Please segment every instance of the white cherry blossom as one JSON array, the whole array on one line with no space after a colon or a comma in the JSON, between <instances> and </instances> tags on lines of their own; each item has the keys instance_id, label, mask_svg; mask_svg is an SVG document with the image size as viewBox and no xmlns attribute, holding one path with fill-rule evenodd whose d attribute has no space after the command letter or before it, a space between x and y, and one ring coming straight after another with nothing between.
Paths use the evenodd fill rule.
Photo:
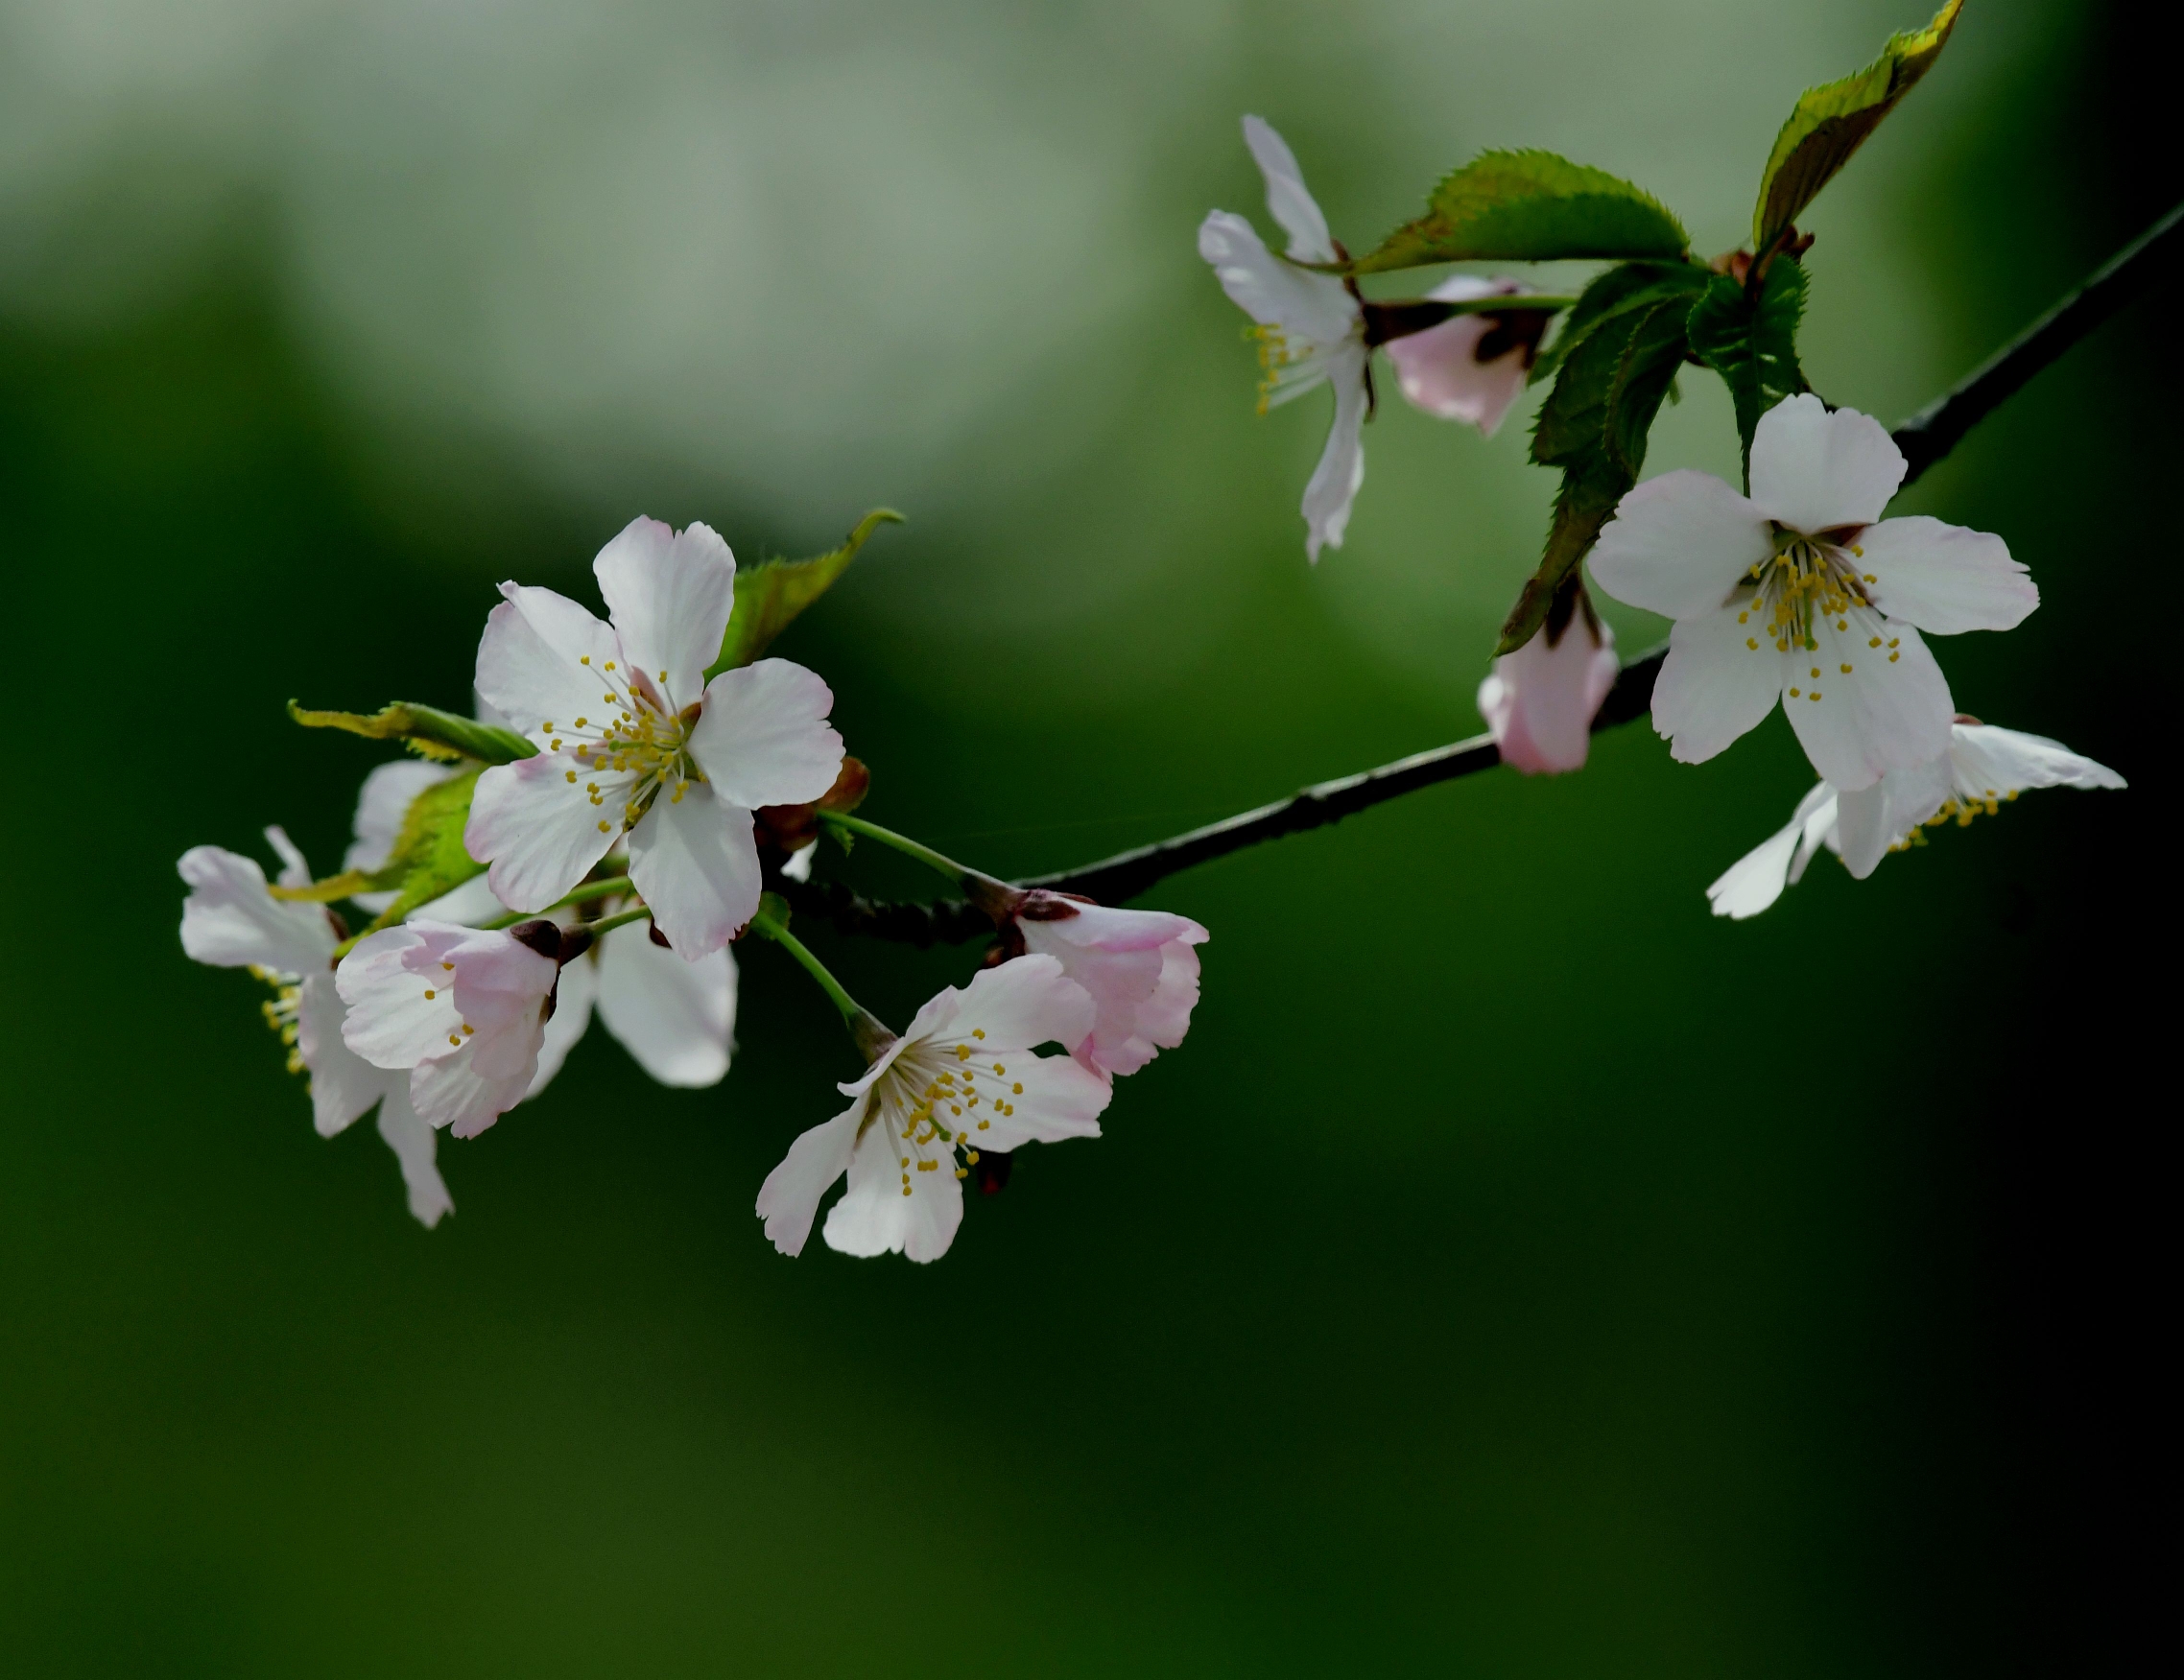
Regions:
<instances>
[{"instance_id":1,"label":"white cherry blossom","mask_svg":"<svg viewBox=\"0 0 2184 1680\"><path fill-rule=\"evenodd\" d=\"M1200 966L1196 947L1210 937L1206 929L1189 918L1167 912L1118 909L1072 895L1037 889L1025 894L1014 911L1011 923L1027 953L1054 958L1067 978L1082 986L1093 1000L1096 1014L1081 1039L1063 1042L1081 1065L1105 1077L1138 1072L1160 1051L1181 1044L1199 997Z\"/></svg>"},{"instance_id":2,"label":"white cherry blossom","mask_svg":"<svg viewBox=\"0 0 2184 1680\"><path fill-rule=\"evenodd\" d=\"M1038 1044L1080 1044L1094 1027L1095 1002L1050 956L1028 956L981 972L964 988L946 988L923 1006L905 1034L887 1044L862 1077L839 1088L854 1100L840 1116L800 1135L761 1187L755 1206L768 1237L784 1255L800 1254L824 1195L846 1172L848 1191L828 1215L822 1233L829 1247L860 1257L901 1251L914 1262L930 1262L947 1251L962 1218L961 1179L984 1149L1011 1150L1029 1143L1099 1136L1098 1117L1110 1100L1109 1082L1064 1054L1034 1055Z\"/></svg>"},{"instance_id":3,"label":"white cherry blossom","mask_svg":"<svg viewBox=\"0 0 2184 1680\"><path fill-rule=\"evenodd\" d=\"M1477 705L1491 730L1504 763L1525 774L1556 773L1581 769L1588 759L1592 722L1615 681L1620 669L1612 629L1601 620L1579 588L1572 612L1558 620L1554 613L1539 632L1514 653L1500 656L1478 691Z\"/></svg>"},{"instance_id":4,"label":"white cherry blossom","mask_svg":"<svg viewBox=\"0 0 2184 1680\"><path fill-rule=\"evenodd\" d=\"M2000 538L1922 516L1881 519L1906 470L1905 459L1878 421L1806 394L1789 398L1760 418L1751 448L1749 498L1709 474L1685 470L1659 476L1626 494L1592 553L1593 580L1612 597L1676 620L1651 705L1655 724L1680 761L1708 760L1765 719L1779 698L1812 764L1824 779L1844 792L1869 788L1887 772L1930 764L1947 751L1953 706L1946 681L1919 634L2011 628L2038 605L2037 589Z\"/></svg>"},{"instance_id":5,"label":"white cherry blossom","mask_svg":"<svg viewBox=\"0 0 2184 1680\"><path fill-rule=\"evenodd\" d=\"M1335 415L1326 445L1302 499L1308 558L1316 562L1323 546L1340 548L1364 473L1362 428L1371 403L1363 305L1343 279L1294 266L1299 262L1331 263L1340 255L1322 215L1289 147L1272 128L1254 115L1243 121L1245 138L1265 177L1269 211L1289 236L1286 261L1270 252L1246 217L1217 209L1200 225L1198 248L1231 299L1256 321L1266 377L1261 386L1261 410L1291 401L1325 382L1334 390Z\"/></svg>"},{"instance_id":6,"label":"white cherry blossom","mask_svg":"<svg viewBox=\"0 0 2184 1680\"><path fill-rule=\"evenodd\" d=\"M593 566L611 622L551 590L505 583L479 648L478 695L542 750L482 773L464 838L473 856L490 860L490 889L518 911L542 911L574 887L622 836L628 834L631 877L677 956L694 962L725 946L756 911L762 884L750 815L756 807L816 800L832 787L842 765L842 739L825 722L833 695L812 671L772 658L704 679L705 667L717 656L732 605L735 562L724 541L701 524L680 532L640 517L605 545Z\"/></svg>"},{"instance_id":7,"label":"white cherry blossom","mask_svg":"<svg viewBox=\"0 0 2184 1680\"><path fill-rule=\"evenodd\" d=\"M334 979L347 1012L341 1029L346 1047L377 1069L407 1072L410 1102L426 1122L463 1138L477 1135L528 1094L535 1077L565 938L552 922L534 921L506 932L419 920L368 935L343 958Z\"/></svg>"},{"instance_id":8,"label":"white cherry blossom","mask_svg":"<svg viewBox=\"0 0 2184 1680\"><path fill-rule=\"evenodd\" d=\"M1959 718L1952 724L1950 749L1931 764L1890 772L1870 788L1846 794L1822 781L1802 799L1788 825L1735 864L1706 890L1715 914L1742 920L1770 908L1788 886L1797 883L1822 845L1836 854L1855 878L1868 877L1884 855L1924 842L1921 830L1953 820L1965 827L1980 814L1991 816L2025 790L2037 788L2121 789L2127 785L2120 774L2055 741Z\"/></svg>"},{"instance_id":9,"label":"white cherry blossom","mask_svg":"<svg viewBox=\"0 0 2184 1680\"><path fill-rule=\"evenodd\" d=\"M1420 332L1389 339L1382 347L1396 370L1401 391L1413 406L1438 418L1470 422L1485 437L1494 436L1507 413L1528 386L1538 336L1511 336L1496 315L1465 312ZM1466 301L1504 295L1518 302L1531 289L1512 279L1456 274L1425 294L1430 301Z\"/></svg>"},{"instance_id":10,"label":"white cherry blossom","mask_svg":"<svg viewBox=\"0 0 2184 1680\"><path fill-rule=\"evenodd\" d=\"M264 1006L265 1015L290 1048L289 1069L307 1075L316 1130L326 1138L338 1134L377 1104L377 1130L397 1158L413 1216L429 1228L454 1206L435 1162L435 1138L409 1101L406 1076L392 1076L355 1056L341 1037L344 1009L331 962L340 935L326 910L318 904L275 901L256 860L213 846L198 846L183 854L178 870L191 890L184 906L181 938L185 953L197 961L220 967L244 967L274 987L275 997ZM313 878L302 856L278 827L265 830L269 844L284 860L278 882L287 887L307 885Z\"/></svg>"}]
</instances>

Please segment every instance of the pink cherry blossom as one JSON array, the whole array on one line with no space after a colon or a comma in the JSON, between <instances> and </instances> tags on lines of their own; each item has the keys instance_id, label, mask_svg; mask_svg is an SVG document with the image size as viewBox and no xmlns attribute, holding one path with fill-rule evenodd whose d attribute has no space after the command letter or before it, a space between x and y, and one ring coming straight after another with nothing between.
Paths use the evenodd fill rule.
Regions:
<instances>
[{"instance_id":1,"label":"pink cherry blossom","mask_svg":"<svg viewBox=\"0 0 2184 1680\"><path fill-rule=\"evenodd\" d=\"M1438 418L1472 422L1484 436L1491 437L1528 384L1537 337L1515 339L1500 328L1499 317L1483 313L1465 313L1421 332L1389 339L1382 347L1394 367L1403 394L1414 406ZM1515 280L1457 274L1425 294L1434 301L1467 301L1490 296L1507 296L1516 300L1530 290Z\"/></svg>"},{"instance_id":2,"label":"pink cherry blossom","mask_svg":"<svg viewBox=\"0 0 2184 1680\"><path fill-rule=\"evenodd\" d=\"M1492 732L1504 762L1526 774L1565 772L1582 768L1588 757L1592 721L1612 687L1620 668L1612 630L1601 621L1579 589L1577 610L1557 626L1554 618L1518 651L1499 657L1491 674L1481 682L1477 704Z\"/></svg>"},{"instance_id":3,"label":"pink cherry blossom","mask_svg":"<svg viewBox=\"0 0 2184 1680\"><path fill-rule=\"evenodd\" d=\"M1010 923L1028 953L1056 958L1067 978L1085 988L1095 1004L1095 1016L1082 1038L1065 1045L1084 1067L1105 1076L1128 1075L1142 1069L1160 1050L1178 1047L1187 1032L1199 991L1199 959L1195 947L1210 937L1206 929L1189 918L1167 912L1113 908L1073 895L1036 889L1022 895Z\"/></svg>"}]
</instances>

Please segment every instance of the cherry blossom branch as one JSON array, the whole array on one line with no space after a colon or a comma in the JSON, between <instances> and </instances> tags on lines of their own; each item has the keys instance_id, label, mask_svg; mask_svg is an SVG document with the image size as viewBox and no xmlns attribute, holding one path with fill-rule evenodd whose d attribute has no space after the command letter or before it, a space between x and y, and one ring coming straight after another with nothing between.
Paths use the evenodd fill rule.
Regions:
<instances>
[{"instance_id":1,"label":"cherry blossom branch","mask_svg":"<svg viewBox=\"0 0 2184 1680\"><path fill-rule=\"evenodd\" d=\"M2037 320L1951 390L1899 426L1892 437L1910 462L1906 485L1952 451L1971 428L2077 342L2140 295L2184 251L2184 203L2162 217Z\"/></svg>"},{"instance_id":2,"label":"cherry blossom branch","mask_svg":"<svg viewBox=\"0 0 2184 1680\"><path fill-rule=\"evenodd\" d=\"M1174 873L1278 838L1312 830L1424 788L1493 768L1502 762L1491 734L1482 734L1349 776L1306 787L1294 795L1195 830L1064 871L1030 878L1018 884L1116 903L1134 897ZM2143 292L2184 248L2184 204L2167 213L2077 289L1958 385L1899 426L1891 436L1910 462L1906 485L1948 455L1972 428L2055 359ZM840 883L808 884L781 881L776 887L797 911L830 921L839 931L920 945L963 941L993 931L992 917L968 901L949 899L924 904L866 900ZM1591 726L1596 733L1646 716L1667 648L1663 644L1625 665Z\"/></svg>"}]
</instances>

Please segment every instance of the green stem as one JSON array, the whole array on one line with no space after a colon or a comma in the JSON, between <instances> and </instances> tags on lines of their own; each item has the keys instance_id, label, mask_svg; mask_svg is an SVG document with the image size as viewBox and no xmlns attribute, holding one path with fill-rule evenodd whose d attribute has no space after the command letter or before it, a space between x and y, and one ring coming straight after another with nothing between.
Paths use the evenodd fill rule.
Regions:
<instances>
[{"instance_id":1,"label":"green stem","mask_svg":"<svg viewBox=\"0 0 2184 1680\"><path fill-rule=\"evenodd\" d=\"M748 929L779 945L809 973L854 1029L860 1018L869 1019L866 1012L846 991L820 960L788 931L787 925L765 907L752 917Z\"/></svg>"},{"instance_id":2,"label":"green stem","mask_svg":"<svg viewBox=\"0 0 2184 1680\"><path fill-rule=\"evenodd\" d=\"M652 913L648 908L640 907L591 922L582 924L582 931L589 933L595 939L612 930L649 919Z\"/></svg>"},{"instance_id":3,"label":"green stem","mask_svg":"<svg viewBox=\"0 0 2184 1680\"><path fill-rule=\"evenodd\" d=\"M958 884L965 884L982 874L907 837L860 817L841 813L820 811L816 814L820 821L875 840L914 859Z\"/></svg>"},{"instance_id":4,"label":"green stem","mask_svg":"<svg viewBox=\"0 0 2184 1680\"><path fill-rule=\"evenodd\" d=\"M504 929L555 910L598 899L625 894L631 890L631 882L626 876L583 884L540 912L510 912L479 925L485 930ZM605 923L592 924L595 932ZM617 918L614 925L622 925L623 918ZM648 913L640 910L636 914Z\"/></svg>"}]
</instances>

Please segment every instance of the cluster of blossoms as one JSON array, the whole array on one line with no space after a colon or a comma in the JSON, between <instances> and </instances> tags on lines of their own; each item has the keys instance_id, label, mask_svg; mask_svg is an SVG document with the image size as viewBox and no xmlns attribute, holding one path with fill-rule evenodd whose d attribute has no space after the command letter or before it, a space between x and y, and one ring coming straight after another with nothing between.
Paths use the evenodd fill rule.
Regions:
<instances>
[{"instance_id":1,"label":"cluster of blossoms","mask_svg":"<svg viewBox=\"0 0 2184 1680\"><path fill-rule=\"evenodd\" d=\"M1746 492L1702 471L1670 471L1627 489L1600 529L1589 556L1592 582L1609 597L1674 622L1650 702L1654 724L1678 761L1703 763L1756 727L1780 704L1821 782L1786 828L1708 889L1717 914L1744 917L1769 907L1823 842L1862 880L1887 851L1916 843L1925 825L1996 807L2029 786L2124 787L2121 776L2048 740L1982 726L1961 716L1925 637L2013 628L2038 606L2038 589L2000 537L1922 516L1883 517L1908 473L1906 457L1878 421L1804 390L1783 396L1759 416L1749 438ZM1229 296L1254 319L1266 369L1261 411L1325 383L1334 390L1334 424L1302 503L1308 559L1341 544L1364 472L1362 428L1373 410L1372 351L1388 354L1406 397L1427 413L1494 430L1527 382L1547 319L1564 305L1504 277L1455 276L1413 302L1378 303L1365 298L1303 178L1292 151L1266 122L1246 116L1244 137L1265 178L1269 213L1290 236L1285 256L1273 255L1243 216L1216 210L1200 225L1198 248ZM1477 698L1504 762L1525 773L1568 772L1585 765L1593 723L1621 672L1614 640L1575 570L1558 586L1535 634L1497 659ZM1740 251L1713 266L1743 285L1753 259Z\"/></svg>"},{"instance_id":2,"label":"cluster of blossoms","mask_svg":"<svg viewBox=\"0 0 2184 1680\"><path fill-rule=\"evenodd\" d=\"M594 1016L663 1085L709 1087L728 1073L737 1007L736 941L756 935L801 965L839 1010L866 1065L840 1113L795 1137L755 1198L766 1237L797 1255L837 1182L847 1181L821 1230L836 1250L932 1261L952 1245L971 1176L990 1191L1021 1146L1097 1136L1116 1082L1183 1042L1199 994L1199 924L998 880L855 815L869 780L829 721L835 697L819 674L761 651L849 561L882 509L835 556L745 572L712 530L634 520L594 561L606 619L549 589L503 583L474 667L475 720L397 704L375 716L297 712L298 722L407 741L433 762L384 764L364 784L344 873L317 882L281 829L265 831L281 868L210 846L184 854L183 948L202 963L249 968L274 990L264 1010L307 1077L316 1128L330 1137L373 1109L425 1225L452 1207L435 1157L438 1131L472 1139L550 1082ZM1260 342L1263 410L1329 386L1335 419L1301 503L1309 561L1344 542L1383 355L1412 406L1491 436L1529 386L1554 379L1532 432L1531 459L1564 474L1543 559L1512 609L1477 699L1502 761L1528 774L1579 770L1611 693L1625 718L1647 705L1675 760L1711 760L1781 708L1819 779L1788 822L1707 889L1716 914L1743 919L1769 908L1825 846L1859 879L1942 822L1967 823L2031 787L2122 788L2121 776L2055 743L1964 717L1926 638L2015 628L2040 604L2037 588L1999 536L1887 510L1908 479L1907 457L1880 423L1812 392L1794 351L1808 283L1794 219L1941 52L1961 0L1922 29L1893 37L1872 67L1802 97L1767 163L1749 248L1699 263L1674 215L1630 183L1543 152L1488 153L1436 185L1425 214L1355 261L1334 238L1287 143L1255 116L1243 129L1287 247L1277 256L1242 215L1209 213L1197 246ZM996 931L983 969L927 1002L899 1034L862 1006L787 925L824 833L890 845L938 872ZM1685 469L1641 481L1648 429L1691 365L1722 377L1737 414L1745 485ZM1549 295L1501 274L1457 274L1413 299L1368 299L1360 276L1434 263L1603 260L1579 295ZM1273 833L1299 797L1057 881L1131 879L1148 857L1200 858ZM1625 668L1589 588L1673 623L1665 652ZM1465 744L1390 768L1487 756ZM371 921L353 936L331 906L344 901Z\"/></svg>"},{"instance_id":3,"label":"cluster of blossoms","mask_svg":"<svg viewBox=\"0 0 2184 1680\"><path fill-rule=\"evenodd\" d=\"M1029 1142L1096 1136L1115 1080L1182 1041L1198 996L1199 926L1182 917L1016 889L846 813L866 779L829 722L833 693L811 670L773 658L715 670L736 603L736 560L716 532L638 519L607 544L593 565L608 619L551 590L507 583L487 619L475 668L481 740L506 739L506 763L384 764L364 784L344 874L319 884L281 829L265 831L283 866L272 884L255 859L205 845L184 854L183 949L201 963L249 969L275 990L265 1009L308 1082L317 1130L330 1137L376 1106L418 1219L430 1227L453 1206L436 1161L436 1132L472 1139L549 1083L596 1013L645 1071L667 1086L708 1087L728 1072L736 1009L735 940L754 932L786 947L840 1006L868 1063L844 1114L798 1137L756 1201L767 1233L785 1254L799 1253L826 1192L846 1173L850 1187L824 1225L829 1244L847 1253L938 1258L953 1241L970 1171ZM791 880L809 870L817 831L829 822L898 846L950 873L996 921L995 963L927 1004L899 1037L860 1007L788 929L785 906L766 895L768 864ZM474 781L466 808L452 807L468 878L413 908L375 882L421 814L462 777ZM338 896L376 919L355 937L326 901Z\"/></svg>"}]
</instances>

